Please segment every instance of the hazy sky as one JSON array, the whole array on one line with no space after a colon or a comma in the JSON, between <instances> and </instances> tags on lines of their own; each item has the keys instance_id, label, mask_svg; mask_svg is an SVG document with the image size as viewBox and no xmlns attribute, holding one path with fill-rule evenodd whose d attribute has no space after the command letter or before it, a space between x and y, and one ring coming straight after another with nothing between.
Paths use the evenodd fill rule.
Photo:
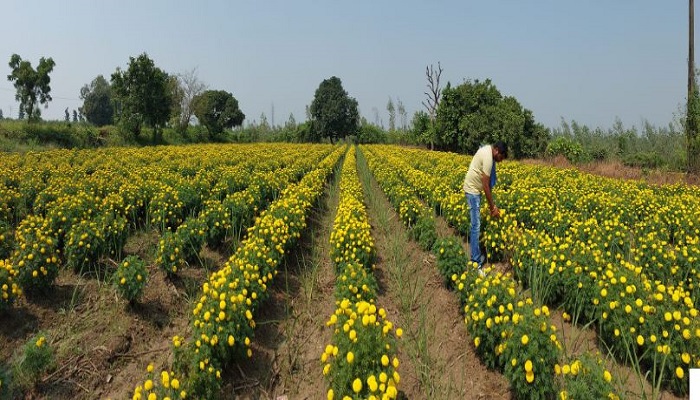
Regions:
<instances>
[{"instance_id":1,"label":"hazy sky","mask_svg":"<svg viewBox=\"0 0 700 400\"><path fill-rule=\"evenodd\" d=\"M426 0L380 1L263 0L259 1L97 0L11 0L3 2L0 31L0 107L5 115L17 116L19 105L14 99L15 90L8 80L10 55L16 53L36 66L40 57L52 57L57 65L51 75L52 101L43 114L44 119L63 119L64 109L80 107L79 88L101 74L108 78L119 67L126 69L130 57L146 52L160 68L173 75L197 68L199 78L212 89L230 91L238 100L248 123L264 114L279 125L293 113L297 121L305 120L305 110L321 81L334 75L340 78L347 93L357 99L362 115L374 122L376 109L387 126L386 101L401 99L410 117L423 107L426 65L442 63L442 83L491 78L502 94L515 96L545 126L558 126L562 117L592 126L610 127L618 116L625 125L639 125L643 119L664 127L674 119L686 98L688 1L646 0L534 0L430 1Z\"/></svg>"}]
</instances>

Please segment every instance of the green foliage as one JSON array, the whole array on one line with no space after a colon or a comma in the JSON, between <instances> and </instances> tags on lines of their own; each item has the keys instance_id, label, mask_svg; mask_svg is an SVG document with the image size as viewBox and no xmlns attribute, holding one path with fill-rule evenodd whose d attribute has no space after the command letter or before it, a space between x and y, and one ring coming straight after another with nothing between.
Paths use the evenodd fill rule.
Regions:
<instances>
[{"instance_id":1,"label":"green foliage","mask_svg":"<svg viewBox=\"0 0 700 400\"><path fill-rule=\"evenodd\" d=\"M225 91L208 90L193 98L194 113L200 123L206 127L212 140L217 140L225 128L231 128L242 124L245 116L238 106L238 102L232 94Z\"/></svg>"},{"instance_id":2,"label":"green foliage","mask_svg":"<svg viewBox=\"0 0 700 400\"><path fill-rule=\"evenodd\" d=\"M572 163L576 163L582 161L584 157L584 152L581 144L569 138L560 136L551 141L547 146L545 153L547 157L563 156Z\"/></svg>"},{"instance_id":3,"label":"green foliage","mask_svg":"<svg viewBox=\"0 0 700 400\"><path fill-rule=\"evenodd\" d=\"M80 109L80 111L90 123L99 127L112 124L114 112L111 89L109 82L100 74L88 85L84 85L80 91L80 97L83 101L83 105Z\"/></svg>"},{"instance_id":4,"label":"green foliage","mask_svg":"<svg viewBox=\"0 0 700 400\"><path fill-rule=\"evenodd\" d=\"M485 82L468 81L454 88L448 84L442 93L442 99L437 109L436 124L436 144L440 149L466 153L473 153L484 143L502 140L511 148L514 158L534 157L542 153L549 136L547 129L535 122L531 111L524 109L514 97L503 96L488 78Z\"/></svg>"},{"instance_id":5,"label":"green foliage","mask_svg":"<svg viewBox=\"0 0 700 400\"><path fill-rule=\"evenodd\" d=\"M640 128L634 126L626 127L618 118L610 129L593 128L580 124L575 121L567 122L562 120L561 125L553 130L553 136L556 140L560 137L580 144L582 152L575 162L602 161L618 161L631 166L645 168L668 168L672 170L685 170L687 163L686 135L673 124L666 127L655 127L647 121L643 122Z\"/></svg>"},{"instance_id":6,"label":"green foliage","mask_svg":"<svg viewBox=\"0 0 700 400\"><path fill-rule=\"evenodd\" d=\"M55 62L50 58L46 59L42 57L36 70L32 67L30 62L25 60L23 61L19 55L13 54L10 60L9 65L13 72L7 77L10 82L14 82L14 86L16 90L15 99L20 102L20 115L27 115L29 122L33 122L39 119L41 114L36 101L48 108L48 102L52 100L50 93L51 89L49 75L55 66Z\"/></svg>"},{"instance_id":7,"label":"green foliage","mask_svg":"<svg viewBox=\"0 0 700 400\"><path fill-rule=\"evenodd\" d=\"M437 239L437 237L435 221L432 215L420 215L414 225L411 227L410 232L411 238L418 242L418 243L423 250L428 251L432 249Z\"/></svg>"},{"instance_id":8,"label":"green foliage","mask_svg":"<svg viewBox=\"0 0 700 400\"><path fill-rule=\"evenodd\" d=\"M357 136L357 143L363 144L376 143L386 143L386 133L379 127L375 125L371 124L364 120L358 131Z\"/></svg>"},{"instance_id":9,"label":"green foliage","mask_svg":"<svg viewBox=\"0 0 700 400\"><path fill-rule=\"evenodd\" d=\"M28 341L22 348L18 361L14 364L12 374L13 380L13 384L24 391L29 389L34 386L42 374L55 367L54 353L46 340L44 335L40 333Z\"/></svg>"},{"instance_id":10,"label":"green foliage","mask_svg":"<svg viewBox=\"0 0 700 400\"><path fill-rule=\"evenodd\" d=\"M623 158L623 164L628 166L642 168L658 168L663 166L667 164L667 162L661 158L661 156L655 153L649 152L641 152L629 155Z\"/></svg>"},{"instance_id":11,"label":"green foliage","mask_svg":"<svg viewBox=\"0 0 700 400\"><path fill-rule=\"evenodd\" d=\"M453 236L442 238L435 241L432 250L433 254L437 257L437 266L440 273L443 277L445 284L451 288L454 284L453 276L462 274L467 268L469 261L467 254L462 246L462 242L460 238Z\"/></svg>"},{"instance_id":12,"label":"green foliage","mask_svg":"<svg viewBox=\"0 0 700 400\"><path fill-rule=\"evenodd\" d=\"M430 120L430 116L426 112L421 110L415 113L412 122L412 133L419 143L428 144L434 144L436 139L435 135L435 131Z\"/></svg>"},{"instance_id":13,"label":"green foliage","mask_svg":"<svg viewBox=\"0 0 700 400\"><path fill-rule=\"evenodd\" d=\"M141 296L148 279L148 271L144 261L137 256L132 255L124 259L119 265L113 277L113 283L120 296L131 303L137 301Z\"/></svg>"},{"instance_id":14,"label":"green foliage","mask_svg":"<svg viewBox=\"0 0 700 400\"><path fill-rule=\"evenodd\" d=\"M353 98L348 96L348 93L343 89L341 80L334 76L323 81L316 90L315 95L310 107L310 111L312 119L312 126L317 135L324 138L328 138L332 141L345 138L346 136L355 135L359 128L359 121L358 102Z\"/></svg>"},{"instance_id":15,"label":"green foliage","mask_svg":"<svg viewBox=\"0 0 700 400\"><path fill-rule=\"evenodd\" d=\"M119 68L111 75L112 88L117 104L117 117L124 128L136 137L140 135L143 124L153 128L153 142L158 143L162 141L162 128L169 119L173 102L169 85L168 75L154 64L155 63L144 53L136 58L131 57L128 68L125 72Z\"/></svg>"}]
</instances>

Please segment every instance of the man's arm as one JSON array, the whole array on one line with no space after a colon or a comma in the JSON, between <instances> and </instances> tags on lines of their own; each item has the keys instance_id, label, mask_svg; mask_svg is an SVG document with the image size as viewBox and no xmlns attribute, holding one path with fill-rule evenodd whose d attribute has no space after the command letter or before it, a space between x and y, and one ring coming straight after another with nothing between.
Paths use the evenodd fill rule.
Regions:
<instances>
[{"instance_id":1,"label":"man's arm","mask_svg":"<svg viewBox=\"0 0 700 400\"><path fill-rule=\"evenodd\" d=\"M491 215L495 217L500 217L500 210L496 206L493 200L492 194L490 186L490 177L487 175L482 173L481 176L482 186L488 202Z\"/></svg>"}]
</instances>

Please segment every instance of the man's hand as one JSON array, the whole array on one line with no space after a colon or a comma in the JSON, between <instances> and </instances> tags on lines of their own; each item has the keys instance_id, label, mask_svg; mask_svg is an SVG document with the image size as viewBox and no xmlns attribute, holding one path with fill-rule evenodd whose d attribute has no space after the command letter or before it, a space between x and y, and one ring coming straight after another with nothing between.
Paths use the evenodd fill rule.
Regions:
<instances>
[{"instance_id":1,"label":"man's hand","mask_svg":"<svg viewBox=\"0 0 700 400\"><path fill-rule=\"evenodd\" d=\"M491 216L495 218L500 218L500 211L497 206L493 205L495 206L491 207L490 212Z\"/></svg>"}]
</instances>

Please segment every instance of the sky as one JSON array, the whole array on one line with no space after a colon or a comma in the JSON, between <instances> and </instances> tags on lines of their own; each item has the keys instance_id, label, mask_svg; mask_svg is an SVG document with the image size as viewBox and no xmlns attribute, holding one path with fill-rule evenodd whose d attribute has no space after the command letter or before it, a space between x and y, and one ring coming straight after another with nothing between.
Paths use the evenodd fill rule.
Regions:
<instances>
[{"instance_id":1,"label":"sky","mask_svg":"<svg viewBox=\"0 0 700 400\"><path fill-rule=\"evenodd\" d=\"M99 75L109 78L117 68L126 69L130 58L145 53L163 70L172 75L196 69L197 77L211 89L232 92L246 116L246 123L260 120L263 112L269 122L281 125L293 114L297 123L306 119L305 111L321 81L335 75L341 79L344 89L359 102L360 113L371 122L378 120L388 127L387 101L402 102L410 119L426 99L426 65L442 66L441 84L459 85L465 81L490 78L503 95L513 96L546 127L558 127L563 119L594 127L610 128L617 118L626 126L639 125L645 120L660 127L677 120L687 93L688 1L645 0L480 0L402 0L356 1L308 0L215 1L201 0L64 0L5 0L0 33L0 76L10 75L9 60L14 52L37 67L40 57L52 57L56 65L51 75L51 103L42 112L43 119L63 119L66 106L71 110L80 108L79 89ZM12 82L0 78L0 108L5 116L17 116L19 107Z\"/></svg>"}]
</instances>

